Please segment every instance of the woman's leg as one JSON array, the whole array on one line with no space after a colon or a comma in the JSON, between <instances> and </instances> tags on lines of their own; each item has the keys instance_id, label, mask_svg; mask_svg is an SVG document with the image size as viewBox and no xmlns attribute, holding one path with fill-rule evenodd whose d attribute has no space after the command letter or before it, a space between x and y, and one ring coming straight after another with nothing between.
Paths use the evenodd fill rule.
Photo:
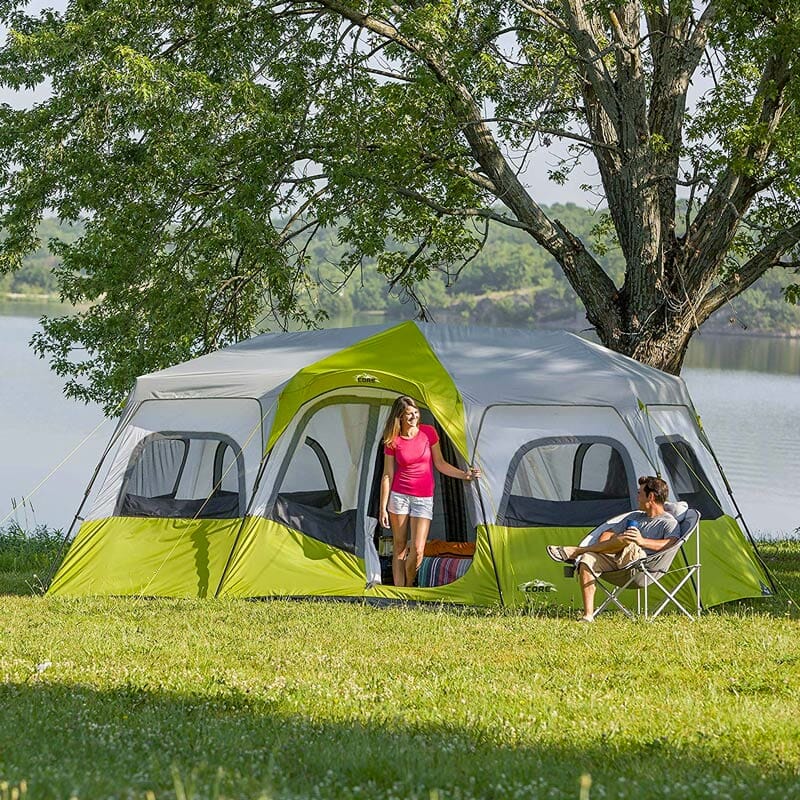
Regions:
<instances>
[{"instance_id":1,"label":"woman's leg","mask_svg":"<svg viewBox=\"0 0 800 800\"><path fill-rule=\"evenodd\" d=\"M414 582L424 554L424 550L431 524L431 520L426 518L410 517L411 540L408 555L405 562L405 586L412 586Z\"/></svg>"},{"instance_id":2,"label":"woman's leg","mask_svg":"<svg viewBox=\"0 0 800 800\"><path fill-rule=\"evenodd\" d=\"M406 586L405 578L408 548L408 520L409 518L407 514L395 514L389 511L389 517L393 541L392 571L393 577L393 584L396 586Z\"/></svg>"}]
</instances>

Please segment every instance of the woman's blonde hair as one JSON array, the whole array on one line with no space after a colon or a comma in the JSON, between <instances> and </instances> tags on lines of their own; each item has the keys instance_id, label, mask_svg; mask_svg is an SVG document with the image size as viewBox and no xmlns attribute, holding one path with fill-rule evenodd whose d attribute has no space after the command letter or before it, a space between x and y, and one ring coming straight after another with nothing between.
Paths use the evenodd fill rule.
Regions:
<instances>
[{"instance_id":1,"label":"woman's blonde hair","mask_svg":"<svg viewBox=\"0 0 800 800\"><path fill-rule=\"evenodd\" d=\"M383 441L386 446L393 447L396 440L400 433L401 428L400 419L401 415L410 407L419 411L419 407L414 399L408 396L399 396L393 404L383 432Z\"/></svg>"}]
</instances>

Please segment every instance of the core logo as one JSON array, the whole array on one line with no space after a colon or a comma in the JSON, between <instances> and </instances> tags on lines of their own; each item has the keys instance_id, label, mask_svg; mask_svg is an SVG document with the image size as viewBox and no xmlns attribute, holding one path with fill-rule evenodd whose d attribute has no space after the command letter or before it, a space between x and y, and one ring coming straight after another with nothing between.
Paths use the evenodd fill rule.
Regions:
<instances>
[{"instance_id":1,"label":"core logo","mask_svg":"<svg viewBox=\"0 0 800 800\"><path fill-rule=\"evenodd\" d=\"M358 383L362 383L375 384L379 382L377 377L373 375L365 373L360 374L356 375L355 379Z\"/></svg>"},{"instance_id":2,"label":"core logo","mask_svg":"<svg viewBox=\"0 0 800 800\"><path fill-rule=\"evenodd\" d=\"M549 582L539 579L535 579L521 584L518 587L519 590L526 593L540 593L553 592L557 591L555 585Z\"/></svg>"}]
</instances>

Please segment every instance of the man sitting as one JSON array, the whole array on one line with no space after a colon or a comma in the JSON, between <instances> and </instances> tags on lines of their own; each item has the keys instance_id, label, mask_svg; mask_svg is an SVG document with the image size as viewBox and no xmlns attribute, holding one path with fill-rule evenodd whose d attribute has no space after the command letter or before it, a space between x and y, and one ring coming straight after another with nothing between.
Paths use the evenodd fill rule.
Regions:
<instances>
[{"instance_id":1,"label":"man sitting","mask_svg":"<svg viewBox=\"0 0 800 800\"><path fill-rule=\"evenodd\" d=\"M582 593L584 612L579 622L593 622L596 577L603 573L623 569L628 565L650 554L666 549L680 536L679 524L675 518L663 508L668 499L668 487L662 479L654 476L639 477L638 501L639 511L632 512L620 521L610 525L599 537L595 543L585 547L547 545L547 554L556 561L575 562Z\"/></svg>"}]
</instances>

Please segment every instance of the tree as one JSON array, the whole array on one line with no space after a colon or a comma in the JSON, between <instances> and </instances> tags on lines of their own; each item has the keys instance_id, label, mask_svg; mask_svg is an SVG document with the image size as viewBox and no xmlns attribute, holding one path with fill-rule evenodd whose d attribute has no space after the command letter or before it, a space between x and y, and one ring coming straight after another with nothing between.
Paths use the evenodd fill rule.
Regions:
<instances>
[{"instance_id":1,"label":"tree","mask_svg":"<svg viewBox=\"0 0 800 800\"><path fill-rule=\"evenodd\" d=\"M309 285L308 252L316 237L333 235L340 246L342 278L353 277L372 258L390 285L414 298L416 283L436 269L457 271L484 243L489 224L509 225L525 232L557 259L604 345L671 372L679 372L690 336L710 314L774 266L797 267L800 109L800 14L793 0L646 0L611 3L598 0L460 0L392 2L229 0L167 3L162 0L72 0L64 13L25 14L14 0L2 0L0 12L10 31L0 55L0 84L16 88L52 81L51 98L28 110L2 109L0 222L8 232L0 247L0 266L13 270L36 245L36 223L50 208L64 221L83 221L83 234L75 243L50 243L63 262L58 277L64 298L89 307L77 316L47 321L37 346L70 381L67 392L114 406L137 374L211 349L253 331L265 305L274 320L315 323L298 301ZM561 162L549 177L561 181L581 160L595 161L599 184L588 189L608 209L605 230L624 258L625 278L615 281L599 264L590 244L543 210L526 169L527 157L539 148L560 148ZM677 197L687 199L685 219L677 220Z\"/></svg>"}]
</instances>

